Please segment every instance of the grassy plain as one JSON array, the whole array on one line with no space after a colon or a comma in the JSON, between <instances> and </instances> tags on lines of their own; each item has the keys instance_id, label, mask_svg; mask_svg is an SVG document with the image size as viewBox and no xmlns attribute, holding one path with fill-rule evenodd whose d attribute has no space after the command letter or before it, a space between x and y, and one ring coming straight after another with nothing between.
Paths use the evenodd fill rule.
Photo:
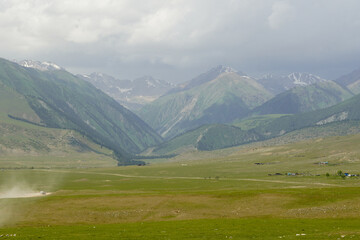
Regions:
<instances>
[{"instance_id":1,"label":"grassy plain","mask_svg":"<svg viewBox=\"0 0 360 240\"><path fill-rule=\"evenodd\" d=\"M261 147L254 145L210 152L196 152L178 157L171 162L150 164L146 166L136 166L109 168L6 170L0 172L0 193L13 188L49 191L51 195L32 198L0 199L0 234L5 239L360 239L360 179L356 177L343 178L336 175L338 170L355 174L360 173L360 135L324 138L278 146ZM286 173L299 173L288 177ZM328 160L326 165L318 164Z\"/></svg>"}]
</instances>

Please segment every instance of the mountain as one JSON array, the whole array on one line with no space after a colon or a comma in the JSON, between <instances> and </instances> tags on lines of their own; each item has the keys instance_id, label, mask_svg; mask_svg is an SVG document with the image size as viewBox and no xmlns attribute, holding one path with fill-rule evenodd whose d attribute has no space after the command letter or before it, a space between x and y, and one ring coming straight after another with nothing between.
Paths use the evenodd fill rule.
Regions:
<instances>
[{"instance_id":1,"label":"mountain","mask_svg":"<svg viewBox=\"0 0 360 240\"><path fill-rule=\"evenodd\" d=\"M183 89L163 96L151 103L145 106L138 112L140 116L161 135L166 138L170 138L192 129L196 128L204 124L215 123L226 123L242 117L248 114L250 110L260 105L272 97L272 95L253 79L246 76L240 75L235 71L230 71L229 68L222 68L215 74L213 69L206 73L201 75L188 83L184 85ZM209 76L208 80L203 76ZM222 71L227 69L229 71Z\"/></svg>"},{"instance_id":2,"label":"mountain","mask_svg":"<svg viewBox=\"0 0 360 240\"><path fill-rule=\"evenodd\" d=\"M312 74L306 73L291 73L291 74L284 76L277 76L270 74L268 74L264 76L260 79L258 79L258 82L263 85L266 89L276 95L297 86L305 86L317 83L326 81L326 80L318 76Z\"/></svg>"},{"instance_id":3,"label":"mountain","mask_svg":"<svg viewBox=\"0 0 360 240\"><path fill-rule=\"evenodd\" d=\"M205 125L185 133L165 142L154 148L151 154L157 155L178 154L184 151L193 150L214 150L254 142L272 139L273 143L279 142L284 144L288 142L300 141L304 139L314 138L326 136L337 136L342 135L355 134L360 132L360 94L331 107L310 112L291 115L270 115L258 116L246 119L235 124L240 127L217 124Z\"/></svg>"},{"instance_id":4,"label":"mountain","mask_svg":"<svg viewBox=\"0 0 360 240\"><path fill-rule=\"evenodd\" d=\"M344 121L360 121L360 94L359 94L349 99L330 107L310 112L281 117L274 120L266 124L257 127L252 129L260 135L261 135L266 139L275 137L280 136L295 130L311 127L324 126L328 124L341 122Z\"/></svg>"},{"instance_id":5,"label":"mountain","mask_svg":"<svg viewBox=\"0 0 360 240\"><path fill-rule=\"evenodd\" d=\"M62 69L41 71L34 68L20 66L19 64L2 59L0 59L0 82L1 88L4 94L1 95L1 102L4 101L2 113L13 119L29 122L37 125L45 127L75 130L98 144L113 150L118 158L126 161L130 155L137 153L150 146L160 143L163 140L145 123L134 114L122 106L114 100L90 84ZM13 96L11 102L6 96ZM15 104L16 100L20 104Z\"/></svg>"},{"instance_id":6,"label":"mountain","mask_svg":"<svg viewBox=\"0 0 360 240\"><path fill-rule=\"evenodd\" d=\"M128 80L120 80L108 75L100 73L93 73L89 75L77 75L81 78L91 83L97 88L101 90L129 109L136 110L140 109L143 105L149 103L153 101L171 89L175 87L175 85L165 81L148 76L141 77L136 79L132 81Z\"/></svg>"},{"instance_id":7,"label":"mountain","mask_svg":"<svg viewBox=\"0 0 360 240\"><path fill-rule=\"evenodd\" d=\"M307 112L332 106L347 99L351 98L353 94L336 83L332 81L322 81L317 83L309 85L303 86L297 86L291 89L279 94L262 105L254 109L253 112L258 115L271 114L293 114L298 113Z\"/></svg>"},{"instance_id":8,"label":"mountain","mask_svg":"<svg viewBox=\"0 0 360 240\"><path fill-rule=\"evenodd\" d=\"M37 69L38 70L43 71L60 70L64 70L63 68L53 63L49 62L44 62L29 60L23 60L17 62L18 64L24 67Z\"/></svg>"},{"instance_id":9,"label":"mountain","mask_svg":"<svg viewBox=\"0 0 360 240\"><path fill-rule=\"evenodd\" d=\"M354 71L335 80L335 82L336 82L342 86L345 87L355 94L359 94L360 92L360 68L356 69L358 70L354 70Z\"/></svg>"},{"instance_id":10,"label":"mountain","mask_svg":"<svg viewBox=\"0 0 360 240\"><path fill-rule=\"evenodd\" d=\"M198 128L185 133L174 138L160 145L153 150L152 154L158 155L171 154L177 154L182 152L186 150L196 149L197 150L212 150L224 148L238 145L259 140L259 135L252 131L244 131L239 128L238 127L220 124L213 124L211 125L204 125Z\"/></svg>"},{"instance_id":11,"label":"mountain","mask_svg":"<svg viewBox=\"0 0 360 240\"><path fill-rule=\"evenodd\" d=\"M172 94L178 92L185 91L210 81L216 78L223 73L236 73L241 76L245 76L247 75L230 67L221 65L217 65L219 66L213 68L206 72L201 74L193 79L182 84L180 84L176 87L167 92L167 94Z\"/></svg>"},{"instance_id":12,"label":"mountain","mask_svg":"<svg viewBox=\"0 0 360 240\"><path fill-rule=\"evenodd\" d=\"M9 118L10 117L2 115L0 118L0 162L1 168L9 168L14 167L18 168L41 167L105 167L116 166L116 161L113 157L112 151L100 145L95 143L85 136L74 130L47 128Z\"/></svg>"}]
</instances>

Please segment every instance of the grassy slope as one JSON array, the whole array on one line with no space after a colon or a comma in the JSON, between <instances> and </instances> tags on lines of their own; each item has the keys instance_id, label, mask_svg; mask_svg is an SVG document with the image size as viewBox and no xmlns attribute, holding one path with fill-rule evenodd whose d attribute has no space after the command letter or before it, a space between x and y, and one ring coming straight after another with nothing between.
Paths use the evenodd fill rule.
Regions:
<instances>
[{"instance_id":1,"label":"grassy slope","mask_svg":"<svg viewBox=\"0 0 360 240\"><path fill-rule=\"evenodd\" d=\"M7 221L0 231L1 234L17 234L17 239L49 238L54 239L106 239L113 237L133 239L225 239L231 237L235 239L277 239L281 237L287 239L330 239L346 238L360 239L359 201L360 197L358 183L359 179L355 177L343 179L334 175L339 170L354 173L360 172L359 153L360 135L312 140L288 145L257 148L237 148L230 155L197 161L190 160L142 167L130 167L101 169L45 171L5 171L0 175L0 179L17 179L32 185L34 189L55 192L51 195L43 198L0 200L2 206L6 205L11 214L11 221ZM307 174L296 176L267 176L276 172L296 172ZM329 160L329 165L323 166L315 163ZM330 173L330 177L325 176L326 171ZM254 165L258 161L264 165ZM3 220L6 215L2 212ZM302 233L307 235L295 236ZM10 186L12 181L7 181Z\"/></svg>"},{"instance_id":2,"label":"grassy slope","mask_svg":"<svg viewBox=\"0 0 360 240\"><path fill-rule=\"evenodd\" d=\"M356 95L356 96L352 98L338 104L334 106L324 109L306 113L293 115L291 116L286 116L276 119L269 123L258 127L254 129L258 133L269 138L276 137L292 131L300 129L314 126L319 125L321 121L326 120L335 122L339 120L344 114L345 120L349 121L350 120L356 121L360 120L360 111L359 109L360 95Z\"/></svg>"},{"instance_id":3,"label":"grassy slope","mask_svg":"<svg viewBox=\"0 0 360 240\"><path fill-rule=\"evenodd\" d=\"M40 119L37 115L31 108L25 98L25 97L17 93L17 92L10 88L4 85L0 82L0 116L3 117L7 117L8 115L9 114L15 117L21 118L36 123L40 124Z\"/></svg>"},{"instance_id":4,"label":"grassy slope","mask_svg":"<svg viewBox=\"0 0 360 240\"><path fill-rule=\"evenodd\" d=\"M268 123L277 118L284 117L282 116L287 116L287 114L269 114L265 115L253 116L242 119L237 119L231 124L242 129L243 130L249 130L254 128Z\"/></svg>"},{"instance_id":5,"label":"grassy slope","mask_svg":"<svg viewBox=\"0 0 360 240\"><path fill-rule=\"evenodd\" d=\"M85 134L95 141L120 153L134 153L140 151L149 146L159 143L161 139L156 133L134 114L121 106L112 99L88 83L79 79L65 71L52 71L42 72L32 69L24 68L18 65L1 59L0 72L0 79L3 86L13 89L25 98L32 108L41 119L44 124L50 127L75 129Z\"/></svg>"},{"instance_id":6,"label":"grassy slope","mask_svg":"<svg viewBox=\"0 0 360 240\"><path fill-rule=\"evenodd\" d=\"M259 105L269 99L272 96L257 82L246 77L242 77L234 73L224 73L214 80L188 90L162 97L150 104L144 107L139 114L147 123L164 136L169 138L191 129L193 129L203 124L210 123L221 123L230 122L235 119L245 115L249 109Z\"/></svg>"},{"instance_id":7,"label":"grassy slope","mask_svg":"<svg viewBox=\"0 0 360 240\"><path fill-rule=\"evenodd\" d=\"M155 148L152 153L158 155L178 154L182 152L196 149L201 150L212 150L229 147L245 143L256 140L257 136L255 133L244 131L237 127L219 124L214 124L212 125L205 125L194 130L188 132L164 143Z\"/></svg>"},{"instance_id":8,"label":"grassy slope","mask_svg":"<svg viewBox=\"0 0 360 240\"><path fill-rule=\"evenodd\" d=\"M111 156L113 151L101 147L75 131L47 128L42 127L9 118L8 114L34 123L41 124L40 119L36 113L30 107L25 97L16 92L12 89L0 83L1 86L0 91L0 167L8 167L25 168L43 166L51 167L62 166L70 167L87 165L88 166L113 166L117 163Z\"/></svg>"},{"instance_id":9,"label":"grassy slope","mask_svg":"<svg viewBox=\"0 0 360 240\"><path fill-rule=\"evenodd\" d=\"M330 81L328 81L301 87L296 87L280 94L270 100L254 110L254 113L259 114L293 114L297 113L313 111L319 109L325 108L336 104L352 97L353 96L350 92L334 82Z\"/></svg>"},{"instance_id":10,"label":"grassy slope","mask_svg":"<svg viewBox=\"0 0 360 240\"><path fill-rule=\"evenodd\" d=\"M102 166L112 166L116 165L116 160L112 158L112 151L106 148L96 144L87 138L75 131L62 129L46 128L15 120L5 117L0 117L0 167L5 168L19 168L42 167L78 167L85 166L89 167Z\"/></svg>"},{"instance_id":11,"label":"grassy slope","mask_svg":"<svg viewBox=\"0 0 360 240\"><path fill-rule=\"evenodd\" d=\"M150 152L144 152L143 155L159 155L180 154L184 155L188 152L194 153L199 150L206 150L225 149L233 146L242 145L251 142L250 144L256 146L263 146L284 144L322 137L351 135L360 133L359 121L347 121L343 122L337 122L325 125L305 128L293 131L281 136L257 142L253 142L255 138L262 139L261 135L256 134L252 131L248 132L242 131L238 128L232 128L231 126L221 125L205 125L197 129L193 130L167 141L155 148ZM263 116L251 117L235 124L242 129L247 130L253 129L264 124L269 123L275 119L285 115L267 115ZM254 137L249 140L248 136ZM207 130L212 129L212 131ZM208 139L211 141L206 141Z\"/></svg>"},{"instance_id":12,"label":"grassy slope","mask_svg":"<svg viewBox=\"0 0 360 240\"><path fill-rule=\"evenodd\" d=\"M353 94L360 94L360 68L358 69L357 69L352 72L337 79L335 81L342 86L349 89Z\"/></svg>"}]
</instances>

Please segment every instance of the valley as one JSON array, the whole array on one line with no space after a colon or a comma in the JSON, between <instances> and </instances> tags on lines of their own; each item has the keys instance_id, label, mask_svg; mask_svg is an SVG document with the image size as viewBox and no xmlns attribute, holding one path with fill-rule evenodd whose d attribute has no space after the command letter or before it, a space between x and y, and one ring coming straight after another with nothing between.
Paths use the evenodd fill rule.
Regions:
<instances>
[{"instance_id":1,"label":"valley","mask_svg":"<svg viewBox=\"0 0 360 240\"><path fill-rule=\"evenodd\" d=\"M110 237L148 239L185 239L217 239L222 238L247 239L250 234L253 239L272 239L281 237L287 239L296 239L300 236L305 239L316 239L359 238L358 199L359 177L342 177L337 174L340 169L343 173L360 174L354 169L360 169L359 153L360 134L347 136L322 138L283 145L259 147L259 146L236 147L222 151L193 153L194 160L189 159L189 155L178 156L176 161L162 163L150 162L150 165L109 168L61 169L2 170L0 180L9 179L6 184L1 185L2 192L20 185L27 185L36 190L49 191L50 195L32 198L0 199L0 205L8 208L6 214L2 212L2 224L0 235L15 234L17 239L45 238L58 239L86 239L90 238L105 239ZM293 177L287 173L297 173ZM328 162L325 166L320 162Z\"/></svg>"},{"instance_id":2,"label":"valley","mask_svg":"<svg viewBox=\"0 0 360 240\"><path fill-rule=\"evenodd\" d=\"M195 1L122 0L114 1L42 1L0 1L1 54L0 59L0 240L119 240L351 240L360 239L360 14L360 1L296 1L292 0L222 1L199 0Z\"/></svg>"},{"instance_id":3,"label":"valley","mask_svg":"<svg viewBox=\"0 0 360 240\"><path fill-rule=\"evenodd\" d=\"M139 117L116 101L83 79L54 64L26 61L26 67L2 59L0 69L0 235L5 239L107 239L111 238L128 239L250 239L300 239L360 239L359 220L360 132L359 97L345 85L310 75L294 74L280 80L289 82L292 88L277 94L260 81L228 67L218 66L160 95L155 91L153 101L136 110ZM99 81L114 84L115 79L103 75ZM348 84L354 80L342 80Z\"/></svg>"}]
</instances>

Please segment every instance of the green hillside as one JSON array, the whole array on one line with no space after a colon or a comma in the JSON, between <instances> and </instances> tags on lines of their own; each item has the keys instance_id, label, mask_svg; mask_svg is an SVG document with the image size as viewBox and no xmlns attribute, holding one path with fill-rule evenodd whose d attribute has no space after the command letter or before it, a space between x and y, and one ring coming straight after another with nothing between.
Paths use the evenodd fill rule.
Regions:
<instances>
[{"instance_id":1,"label":"green hillside","mask_svg":"<svg viewBox=\"0 0 360 240\"><path fill-rule=\"evenodd\" d=\"M236 119L233 123L232 121L232 125L240 128L243 130L247 130L252 129L259 126L272 122L274 119L278 118L289 115L287 114L270 114L266 115L256 115L240 119Z\"/></svg>"},{"instance_id":2,"label":"green hillside","mask_svg":"<svg viewBox=\"0 0 360 240\"><path fill-rule=\"evenodd\" d=\"M165 138L170 138L202 125L212 123L227 123L247 115L250 109L260 105L273 96L253 79L245 76L241 76L234 72L220 74L217 78L186 90L161 97L152 103L142 108L139 114L146 122Z\"/></svg>"},{"instance_id":3,"label":"green hillside","mask_svg":"<svg viewBox=\"0 0 360 240\"><path fill-rule=\"evenodd\" d=\"M352 72L337 79L335 81L342 86L347 88L350 91L355 94L360 94L360 68L356 70L355 70Z\"/></svg>"},{"instance_id":4,"label":"green hillside","mask_svg":"<svg viewBox=\"0 0 360 240\"><path fill-rule=\"evenodd\" d=\"M265 114L293 114L312 111L332 106L349 98L353 96L353 94L339 85L332 81L326 81L306 86L301 86L295 87L289 90L282 93L271 99L262 105L254 109L253 113L262 115Z\"/></svg>"},{"instance_id":5,"label":"green hillside","mask_svg":"<svg viewBox=\"0 0 360 240\"><path fill-rule=\"evenodd\" d=\"M16 120L1 116L0 119L0 168L19 168L42 167L95 167L116 166L117 162L114 158L112 150L106 148L96 144L88 138L73 130L47 128Z\"/></svg>"},{"instance_id":6,"label":"green hillside","mask_svg":"<svg viewBox=\"0 0 360 240\"><path fill-rule=\"evenodd\" d=\"M114 100L88 83L63 70L49 71L41 71L29 68L24 68L17 64L1 59L0 62L0 83L2 87L2 92L0 108L3 115L8 115L13 118L53 128L70 129L76 130L99 144L107 147L115 151L116 155L120 158L125 158L130 155L139 152L152 145L159 144L162 140L154 131L135 115L120 105ZM14 95L14 97L8 98L9 95ZM14 98L19 104L13 102Z\"/></svg>"},{"instance_id":7,"label":"green hillside","mask_svg":"<svg viewBox=\"0 0 360 240\"><path fill-rule=\"evenodd\" d=\"M250 142L259 140L259 136L255 132L249 131L244 131L237 127L227 125L219 124L213 124L211 125L205 125L194 130L190 131L162 144L158 147L153 150L153 154L157 155L179 153L183 151L193 149L206 151L230 147Z\"/></svg>"},{"instance_id":8,"label":"green hillside","mask_svg":"<svg viewBox=\"0 0 360 240\"><path fill-rule=\"evenodd\" d=\"M316 126L320 126L336 122L353 120L354 121L360 120L360 95L356 95L356 96L349 99L334 106L327 108L311 112L282 117L274 120L271 122L262 126L260 126L254 129L257 133L267 138L279 136L292 131L308 127Z\"/></svg>"},{"instance_id":9,"label":"green hillside","mask_svg":"<svg viewBox=\"0 0 360 240\"><path fill-rule=\"evenodd\" d=\"M156 155L175 153L179 153L182 151L191 149L198 150L210 150L219 149L252 142L268 140L274 143L284 143L300 141L306 139L327 136L345 135L358 133L360 128L360 94L350 99L328 108L306 113L291 115L268 115L251 117L232 123L239 127L234 127L223 125L210 125L204 126L176 137L169 141L162 144L152 152Z\"/></svg>"}]
</instances>

